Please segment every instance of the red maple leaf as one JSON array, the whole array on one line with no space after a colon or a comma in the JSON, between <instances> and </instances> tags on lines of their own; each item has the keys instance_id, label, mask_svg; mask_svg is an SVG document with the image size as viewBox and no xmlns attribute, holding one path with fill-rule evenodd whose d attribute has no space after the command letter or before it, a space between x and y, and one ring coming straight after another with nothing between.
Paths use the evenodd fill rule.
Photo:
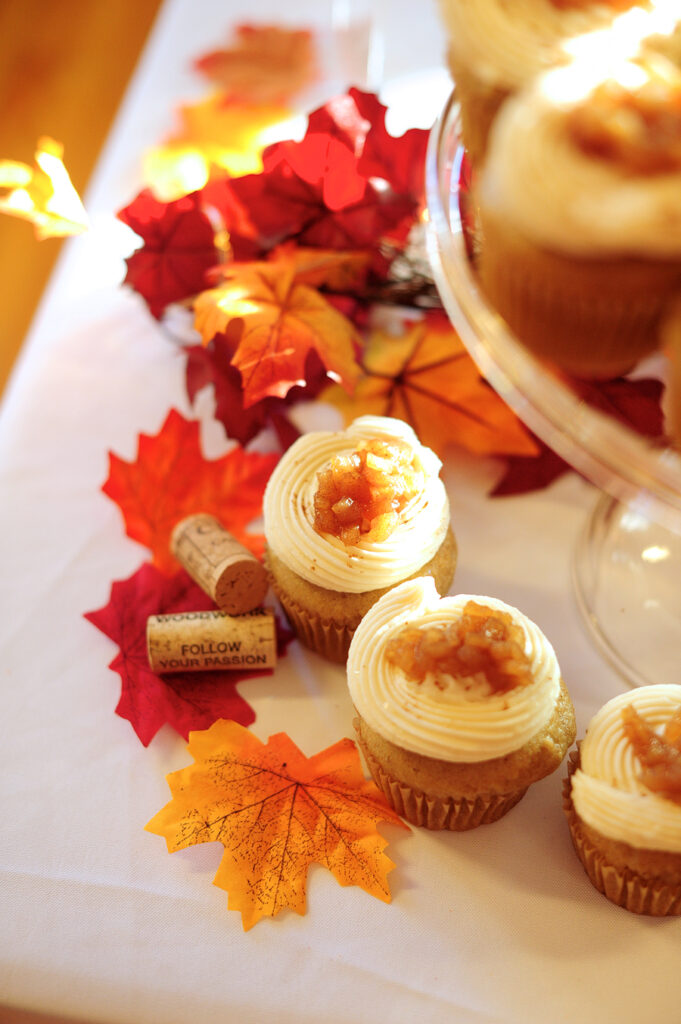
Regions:
<instances>
[{"instance_id":1,"label":"red maple leaf","mask_svg":"<svg viewBox=\"0 0 681 1024\"><path fill-rule=\"evenodd\" d=\"M378 178L386 180L397 194L409 197L415 204L423 202L425 184L424 180L425 160L429 131L413 127L398 137L390 135L385 126L387 107L380 103L376 95L351 88L350 94L357 107L359 114L369 122L370 127L367 132L358 166L359 172L368 178Z\"/></svg>"},{"instance_id":2,"label":"red maple leaf","mask_svg":"<svg viewBox=\"0 0 681 1024\"><path fill-rule=\"evenodd\" d=\"M352 87L346 95L335 97L322 107L310 114L308 121L308 134L317 133L330 135L346 145L357 156L357 172L366 179L378 178L388 183L396 193L408 197L416 204L423 202L425 156L429 134L425 129L412 128L399 137L388 134L385 123L387 109L375 95Z\"/></svg>"},{"instance_id":3,"label":"red maple leaf","mask_svg":"<svg viewBox=\"0 0 681 1024\"><path fill-rule=\"evenodd\" d=\"M305 375L306 385L291 388L284 399L273 397L265 398L248 407L244 406L244 393L240 371L231 362L238 344L240 331L230 331L229 325L227 331L215 336L208 346L196 345L187 347L186 386L189 399L192 403L200 390L207 386L213 387L215 399L215 416L223 425L228 436L245 446L263 429L269 426L273 428L284 451L299 437L299 432L287 415L287 409L298 402L315 398L328 381L324 366L312 350L308 355Z\"/></svg>"},{"instance_id":4,"label":"red maple leaf","mask_svg":"<svg viewBox=\"0 0 681 1024\"><path fill-rule=\"evenodd\" d=\"M645 436L653 438L661 438L664 430L663 414L660 403L663 389L662 382L652 379L637 379L618 378L607 381L570 380L572 387L585 402ZM545 487L573 468L539 439L535 438L540 449L540 455L535 457L515 456L506 457L506 471L491 493L495 497L525 493Z\"/></svg>"},{"instance_id":5,"label":"red maple leaf","mask_svg":"<svg viewBox=\"0 0 681 1024\"><path fill-rule=\"evenodd\" d=\"M206 285L206 272L218 262L218 252L215 246L213 226L201 208L199 193L193 193L172 202L165 203L156 199L149 190L143 190L130 205L119 211L118 217L143 239L144 244L128 258L125 281L144 298L153 316L159 318L168 304L185 299L202 290Z\"/></svg>"},{"instance_id":6,"label":"red maple leaf","mask_svg":"<svg viewBox=\"0 0 681 1024\"><path fill-rule=\"evenodd\" d=\"M168 724L187 740L190 731L208 728L216 719L227 718L246 726L255 720L255 712L236 690L236 683L253 677L272 674L272 669L256 671L174 673L162 676L155 673L149 667L146 644L146 620L151 615L207 610L216 606L183 570L171 577L164 576L150 564L145 564L126 580L113 582L108 604L99 610L87 613L83 616L118 645L119 651L108 667L120 674L122 685L121 696L115 712L130 722L142 743L147 746L162 726ZM281 657L292 635L277 624L278 652Z\"/></svg>"},{"instance_id":7,"label":"red maple leaf","mask_svg":"<svg viewBox=\"0 0 681 1024\"><path fill-rule=\"evenodd\" d=\"M296 238L299 244L331 249L368 249L376 246L381 237L413 213L413 204L405 197L377 190L357 171L357 157L342 141L328 134L312 133L299 142L282 142L269 147L263 155L264 172L232 180L231 186L240 204L247 209L262 244L268 248L290 238Z\"/></svg>"},{"instance_id":8,"label":"red maple leaf","mask_svg":"<svg viewBox=\"0 0 681 1024\"><path fill-rule=\"evenodd\" d=\"M238 445L216 460L206 460L201 451L199 422L187 420L172 408L157 436L139 435L137 460L129 463L110 452L110 471L102 490L120 506L125 521L127 534L152 550L154 565L170 574L178 568L169 548L171 533L177 522L186 516L198 512L211 513L239 540L258 555L262 554L263 538L247 533L246 528L261 512L264 487L279 456L246 452Z\"/></svg>"}]
</instances>

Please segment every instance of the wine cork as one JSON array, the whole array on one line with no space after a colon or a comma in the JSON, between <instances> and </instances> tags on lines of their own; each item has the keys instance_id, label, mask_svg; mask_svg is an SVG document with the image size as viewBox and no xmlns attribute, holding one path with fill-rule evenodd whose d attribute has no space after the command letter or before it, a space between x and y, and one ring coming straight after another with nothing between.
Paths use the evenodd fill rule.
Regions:
<instances>
[{"instance_id":1,"label":"wine cork","mask_svg":"<svg viewBox=\"0 0 681 1024\"><path fill-rule=\"evenodd\" d=\"M276 663L277 653L275 617L272 609L259 608L236 617L219 610L188 612L150 616L147 621L146 639L149 664L152 671L159 673L273 668Z\"/></svg>"},{"instance_id":2,"label":"wine cork","mask_svg":"<svg viewBox=\"0 0 681 1024\"><path fill-rule=\"evenodd\" d=\"M199 586L214 600L218 607L232 615L237 615L251 610L262 604L268 588L266 569L252 553L237 541L212 515L202 513L187 517L176 525L171 536L171 552Z\"/></svg>"}]
</instances>

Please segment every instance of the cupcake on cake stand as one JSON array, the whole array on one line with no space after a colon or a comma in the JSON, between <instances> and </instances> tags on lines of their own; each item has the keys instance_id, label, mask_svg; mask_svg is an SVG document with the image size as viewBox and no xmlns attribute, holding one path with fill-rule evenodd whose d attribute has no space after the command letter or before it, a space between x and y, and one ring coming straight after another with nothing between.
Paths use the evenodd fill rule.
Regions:
<instances>
[{"instance_id":1,"label":"cupcake on cake stand","mask_svg":"<svg viewBox=\"0 0 681 1024\"><path fill-rule=\"evenodd\" d=\"M672 448L655 443L586 403L563 375L553 372L515 337L481 291L471 255L471 238L462 204L468 197L462 182L464 152L459 139L458 108L454 92L432 130L426 164L427 226L428 249L434 276L445 309L482 374L536 435L601 490L573 555L573 574L577 601L587 627L595 643L629 686L678 682L677 658L681 645L681 454ZM664 357L658 356L646 368L663 377L666 370Z\"/></svg>"}]
</instances>

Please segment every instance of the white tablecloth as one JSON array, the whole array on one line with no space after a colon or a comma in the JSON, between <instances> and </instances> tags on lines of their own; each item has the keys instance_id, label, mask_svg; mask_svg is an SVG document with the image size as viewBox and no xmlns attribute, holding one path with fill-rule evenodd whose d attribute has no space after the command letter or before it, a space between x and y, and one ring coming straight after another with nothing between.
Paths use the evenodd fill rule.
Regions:
<instances>
[{"instance_id":1,"label":"white tablecloth","mask_svg":"<svg viewBox=\"0 0 681 1024\"><path fill-rule=\"evenodd\" d=\"M211 883L223 850L213 843L168 856L163 840L143 827L170 798L165 775L190 763L183 739L166 726L145 749L127 721L115 715L120 678L107 668L116 647L82 617L107 603L111 581L132 575L149 554L124 534L119 509L99 490L108 473L107 452L134 459L138 433L157 433L171 405L192 417L183 386L183 361L133 293L121 287L123 238L113 216L140 188L140 156L172 126L175 106L206 89L190 70L191 59L219 45L238 20L281 20L279 3L168 0L153 34L85 199L94 224L91 233L68 244L33 326L0 414L2 781L0 1003L118 1024L246 1022L454 1022L458 1024L679 1021L681 1013L681 921L640 919L612 906L591 887L571 848L561 808L562 771L536 785L506 819L465 835L383 827L396 868L389 877L394 901L387 906L356 888L342 888L321 868L310 871L306 917L287 912L244 933L239 915L227 910L227 895ZM485 496L500 466L459 457L448 459L445 474L460 551L456 590L497 596L517 606L541 625L555 646L576 709L580 734L596 708L624 687L591 645L578 617L570 576L571 554L595 494L573 473L545 491L503 500ZM253 730L261 739L285 730L308 756L354 732L343 671L294 645L273 676L239 685L257 715ZM385 79L434 74L443 64L444 44L433 3L376 0L370 6L385 40ZM204 403L206 453L212 457L227 449L223 434ZM428 102L419 104L422 116L433 117L443 97L443 74L435 75ZM298 3L289 19L309 24L322 8L312 1Z\"/></svg>"}]
</instances>

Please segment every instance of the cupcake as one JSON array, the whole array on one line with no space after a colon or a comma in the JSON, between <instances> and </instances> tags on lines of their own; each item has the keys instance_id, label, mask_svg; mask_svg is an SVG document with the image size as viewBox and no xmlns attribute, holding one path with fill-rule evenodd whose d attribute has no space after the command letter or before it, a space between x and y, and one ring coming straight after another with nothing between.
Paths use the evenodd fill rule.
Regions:
<instances>
[{"instance_id":1,"label":"cupcake","mask_svg":"<svg viewBox=\"0 0 681 1024\"><path fill-rule=\"evenodd\" d=\"M648 5L641 0L515 0L439 0L441 17L448 39L448 62L455 82L457 98L461 105L462 138L474 166L480 163L485 153L490 127L502 102L547 69L565 63L569 58L569 43L572 38L608 25L626 9Z\"/></svg>"},{"instance_id":2,"label":"cupcake","mask_svg":"<svg viewBox=\"0 0 681 1024\"><path fill-rule=\"evenodd\" d=\"M532 87L507 102L495 122L477 193L482 241L477 259L482 290L518 337L533 353L568 373L589 378L609 378L624 374L660 345L660 328L670 304L681 289L681 70L664 57L618 60L606 73L586 57L537 79Z\"/></svg>"},{"instance_id":3,"label":"cupcake","mask_svg":"<svg viewBox=\"0 0 681 1024\"><path fill-rule=\"evenodd\" d=\"M552 647L539 628L516 609L494 598L464 595L440 598L431 579L422 578L400 584L377 602L362 621L352 640L347 667L349 692L358 716L355 722L359 745L375 782L398 813L412 823L432 829L466 830L502 818L523 796L531 784L557 770L575 736L574 710Z\"/></svg>"},{"instance_id":4,"label":"cupcake","mask_svg":"<svg viewBox=\"0 0 681 1024\"><path fill-rule=\"evenodd\" d=\"M617 696L602 707L591 721L584 738L570 757L564 792L564 805L574 848L592 884L613 903L635 913L657 916L681 915L681 685L664 684L643 687Z\"/></svg>"},{"instance_id":5,"label":"cupcake","mask_svg":"<svg viewBox=\"0 0 681 1024\"><path fill-rule=\"evenodd\" d=\"M454 577L457 549L451 526L448 498L440 476L441 462L430 449L420 444L412 428L398 419L363 415L343 431L304 434L286 452L271 475L264 495L265 559L272 587L297 635L304 644L333 661L344 663L353 633L370 607L394 585L418 575L430 576L440 593L447 593Z\"/></svg>"}]
</instances>

